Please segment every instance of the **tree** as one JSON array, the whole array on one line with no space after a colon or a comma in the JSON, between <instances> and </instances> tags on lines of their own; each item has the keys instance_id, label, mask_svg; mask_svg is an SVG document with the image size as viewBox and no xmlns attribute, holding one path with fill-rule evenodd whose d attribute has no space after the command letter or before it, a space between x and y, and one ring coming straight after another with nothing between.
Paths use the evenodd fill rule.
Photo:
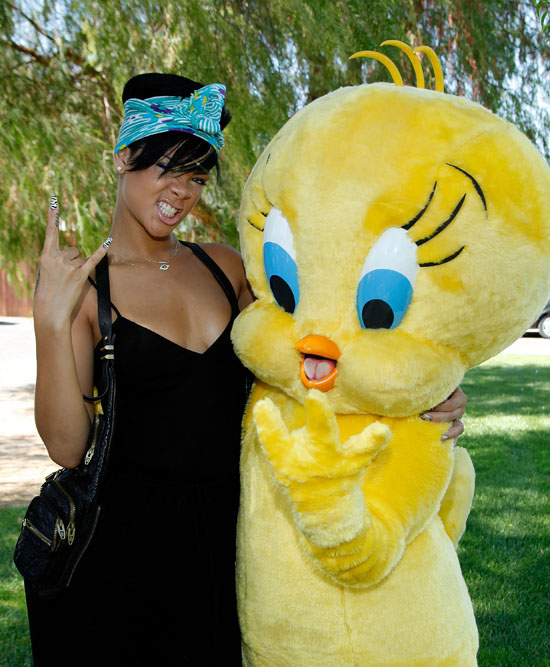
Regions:
<instances>
[{"instance_id":1,"label":"tree","mask_svg":"<svg viewBox=\"0 0 550 667\"><path fill-rule=\"evenodd\" d=\"M537 16L541 24L541 28L547 35L550 31L550 8L548 0L533 0L533 4L535 8Z\"/></svg>"},{"instance_id":2,"label":"tree","mask_svg":"<svg viewBox=\"0 0 550 667\"><path fill-rule=\"evenodd\" d=\"M44 234L44 207L53 191L60 197L62 222L69 237L77 236L79 248L88 253L106 236L114 204L116 182L110 157L121 118L120 92L127 77L143 71L175 71L205 82L222 81L228 86L228 105L233 115L221 157L221 177L217 186L210 188L182 234L237 243L235 224L242 186L253 163L271 136L300 106L340 86L389 79L385 70L374 62L347 59L356 50L375 48L387 37L433 46L441 57L448 91L469 96L519 125L548 154L547 138L550 120L541 83L548 75L549 49L532 3L502 0L474 4L471 0L370 0L156 0L10 0L0 5L0 114L3 129L0 144L0 199L3 203L3 223L0 229L0 264L15 275L20 262L35 264ZM392 47L382 47L412 81L409 62Z\"/></svg>"}]
</instances>

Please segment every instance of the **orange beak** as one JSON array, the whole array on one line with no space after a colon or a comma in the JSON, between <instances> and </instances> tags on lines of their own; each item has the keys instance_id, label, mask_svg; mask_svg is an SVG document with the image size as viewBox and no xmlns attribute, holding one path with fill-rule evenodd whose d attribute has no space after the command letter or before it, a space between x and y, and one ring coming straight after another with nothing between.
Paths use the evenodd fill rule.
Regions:
<instances>
[{"instance_id":1,"label":"orange beak","mask_svg":"<svg viewBox=\"0 0 550 667\"><path fill-rule=\"evenodd\" d=\"M296 348L303 356L300 366L300 379L306 388L315 388L321 391L326 392L333 388L338 372L336 364L341 355L339 348L334 342L323 336L311 334L303 338L296 344Z\"/></svg>"}]
</instances>

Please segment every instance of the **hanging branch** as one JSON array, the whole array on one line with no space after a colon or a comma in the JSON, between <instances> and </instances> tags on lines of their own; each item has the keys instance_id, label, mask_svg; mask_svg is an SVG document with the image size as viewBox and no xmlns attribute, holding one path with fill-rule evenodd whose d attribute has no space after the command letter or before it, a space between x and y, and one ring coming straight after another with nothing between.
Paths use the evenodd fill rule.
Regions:
<instances>
[{"instance_id":1,"label":"hanging branch","mask_svg":"<svg viewBox=\"0 0 550 667\"><path fill-rule=\"evenodd\" d=\"M2 42L8 45L12 48L20 52L30 56L36 61L41 64L46 66L50 64L53 57L47 57L39 53L33 49L27 47L16 43L11 40L2 40Z\"/></svg>"},{"instance_id":2,"label":"hanging branch","mask_svg":"<svg viewBox=\"0 0 550 667\"><path fill-rule=\"evenodd\" d=\"M533 0L533 4L538 18L540 22L542 30L546 35L547 33L550 40L550 2L547 0Z\"/></svg>"},{"instance_id":3,"label":"hanging branch","mask_svg":"<svg viewBox=\"0 0 550 667\"><path fill-rule=\"evenodd\" d=\"M30 17L22 11L22 9L10 2L6 2L7 6L11 9L17 13L33 26L35 30L44 36L51 41L55 42L54 38L49 34L39 25Z\"/></svg>"},{"instance_id":4,"label":"hanging branch","mask_svg":"<svg viewBox=\"0 0 550 667\"><path fill-rule=\"evenodd\" d=\"M100 82L102 89L108 88L105 74L95 68L79 53L71 46L67 46L62 52L64 59L79 67ZM12 39L2 40L12 48L20 52L30 56L34 60L44 66L49 66L55 58L59 56L59 52L48 56L40 53L36 50L22 44L15 42ZM25 13L22 9L8 1L7 6L17 13L23 18L40 34L45 37L55 45L57 40L50 34L32 18ZM74 74L71 78L75 79Z\"/></svg>"}]
</instances>

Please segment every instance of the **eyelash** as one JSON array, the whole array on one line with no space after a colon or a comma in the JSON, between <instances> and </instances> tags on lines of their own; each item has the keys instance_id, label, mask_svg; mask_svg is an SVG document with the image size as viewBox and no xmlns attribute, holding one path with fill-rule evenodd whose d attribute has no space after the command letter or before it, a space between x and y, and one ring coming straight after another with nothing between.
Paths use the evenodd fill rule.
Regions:
<instances>
[{"instance_id":1,"label":"eyelash","mask_svg":"<svg viewBox=\"0 0 550 667\"><path fill-rule=\"evenodd\" d=\"M202 186L206 186L207 182L206 179L202 178L197 176L198 177L193 177L192 180L196 182L200 185Z\"/></svg>"},{"instance_id":2,"label":"eyelash","mask_svg":"<svg viewBox=\"0 0 550 667\"><path fill-rule=\"evenodd\" d=\"M259 231L263 232L265 227L261 227L254 222L254 221L247 217L247 221L251 226ZM260 210L260 214L265 218L267 217L268 213L261 211Z\"/></svg>"},{"instance_id":3,"label":"eyelash","mask_svg":"<svg viewBox=\"0 0 550 667\"><path fill-rule=\"evenodd\" d=\"M204 187L207 183L207 180L199 176L195 176L191 180ZM165 170L169 163L165 162L158 162L157 161L156 166L164 170Z\"/></svg>"},{"instance_id":4,"label":"eyelash","mask_svg":"<svg viewBox=\"0 0 550 667\"><path fill-rule=\"evenodd\" d=\"M263 193L267 206L263 207L258 205L253 201L252 202L258 213L265 218L266 218L273 205L266 196L264 191ZM247 222L254 228L262 232L264 231L264 227L257 224L251 219L247 217ZM263 208L267 208L267 212L264 211ZM268 158L269 161L269 155Z\"/></svg>"}]
</instances>

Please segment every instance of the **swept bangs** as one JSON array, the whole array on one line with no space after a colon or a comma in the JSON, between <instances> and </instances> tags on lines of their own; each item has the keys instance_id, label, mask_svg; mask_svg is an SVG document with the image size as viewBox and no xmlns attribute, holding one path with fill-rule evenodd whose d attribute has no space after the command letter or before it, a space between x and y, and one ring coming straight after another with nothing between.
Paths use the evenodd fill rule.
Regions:
<instances>
[{"instance_id":1,"label":"swept bangs","mask_svg":"<svg viewBox=\"0 0 550 667\"><path fill-rule=\"evenodd\" d=\"M167 155L171 155L162 173L181 174L196 170L208 172L214 167L218 168L218 155L214 148L197 136L183 132L170 131L140 139L128 147L130 151L129 163L130 171L137 171L146 169L164 159Z\"/></svg>"}]
</instances>

